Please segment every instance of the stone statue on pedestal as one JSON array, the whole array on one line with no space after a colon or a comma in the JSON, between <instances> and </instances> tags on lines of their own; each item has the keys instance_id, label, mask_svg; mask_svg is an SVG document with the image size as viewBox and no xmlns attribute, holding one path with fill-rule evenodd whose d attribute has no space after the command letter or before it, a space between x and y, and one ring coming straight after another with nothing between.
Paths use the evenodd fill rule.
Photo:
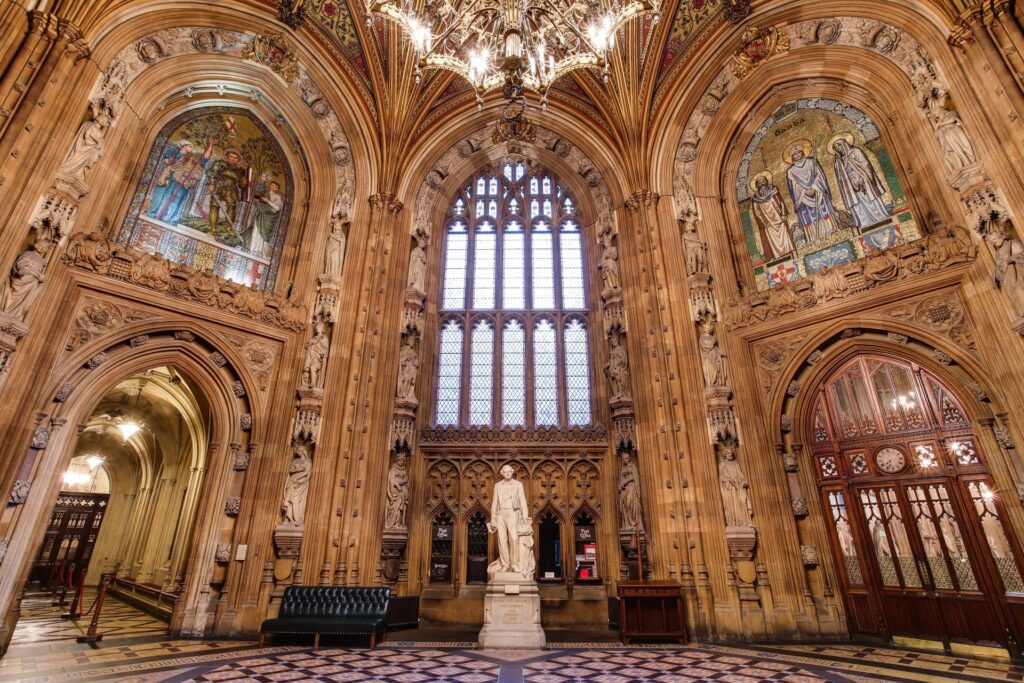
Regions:
<instances>
[{"instance_id":1,"label":"stone statue on pedestal","mask_svg":"<svg viewBox=\"0 0 1024 683\"><path fill-rule=\"evenodd\" d=\"M529 511L523 484L514 478L514 468L507 464L501 468L502 479L495 484L492 500L491 519L487 526L489 533L497 533L497 542L499 558L488 567L488 573L501 572L514 572L523 573L525 578L532 578L533 559L532 552L532 537L530 543L529 558L530 570L527 575L523 570L525 557L520 557L520 534L532 536L532 526L529 519Z\"/></svg>"},{"instance_id":2,"label":"stone statue on pedestal","mask_svg":"<svg viewBox=\"0 0 1024 683\"><path fill-rule=\"evenodd\" d=\"M488 532L497 534L498 558L488 566L488 582L484 600L484 624L479 635L479 643L485 648L520 649L543 648L547 642L540 620L540 594L534 575L535 567L533 528L523 483L514 478L515 469L507 463L500 470L501 478L494 486Z\"/></svg>"}]
</instances>

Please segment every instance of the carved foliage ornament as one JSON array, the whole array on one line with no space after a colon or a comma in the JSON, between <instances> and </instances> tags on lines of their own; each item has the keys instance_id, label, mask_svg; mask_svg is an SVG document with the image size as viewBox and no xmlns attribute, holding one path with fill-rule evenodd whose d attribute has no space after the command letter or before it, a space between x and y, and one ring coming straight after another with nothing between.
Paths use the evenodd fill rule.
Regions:
<instances>
[{"instance_id":1,"label":"carved foliage ornament","mask_svg":"<svg viewBox=\"0 0 1024 683\"><path fill-rule=\"evenodd\" d=\"M733 74L740 78L744 78L754 69L775 55L784 54L790 50L790 40L788 36L782 34L774 27L762 28L752 27L747 28L742 37L742 44L733 54L731 67Z\"/></svg>"}]
</instances>

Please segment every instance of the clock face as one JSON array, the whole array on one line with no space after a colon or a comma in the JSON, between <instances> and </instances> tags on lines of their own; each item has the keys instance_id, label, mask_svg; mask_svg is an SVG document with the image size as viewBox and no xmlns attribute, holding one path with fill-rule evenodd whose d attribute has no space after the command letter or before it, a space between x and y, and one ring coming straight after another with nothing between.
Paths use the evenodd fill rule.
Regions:
<instances>
[{"instance_id":1,"label":"clock face","mask_svg":"<svg viewBox=\"0 0 1024 683\"><path fill-rule=\"evenodd\" d=\"M906 456L899 450L892 447L886 447L879 450L875 455L875 461L879 470L888 473L895 473L904 469L906 465Z\"/></svg>"}]
</instances>

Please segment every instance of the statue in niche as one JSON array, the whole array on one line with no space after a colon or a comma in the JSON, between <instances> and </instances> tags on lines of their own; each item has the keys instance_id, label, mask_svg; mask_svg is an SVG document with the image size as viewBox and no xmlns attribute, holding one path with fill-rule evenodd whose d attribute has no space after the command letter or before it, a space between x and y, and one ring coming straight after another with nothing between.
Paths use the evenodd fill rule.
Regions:
<instances>
[{"instance_id":1,"label":"statue in niche","mask_svg":"<svg viewBox=\"0 0 1024 683\"><path fill-rule=\"evenodd\" d=\"M697 232L697 226L699 222L693 214L692 219L688 213L686 218L680 221L683 225L683 232L682 236L686 261L687 274L691 276L700 273L708 273L707 246L699 236Z\"/></svg>"},{"instance_id":2,"label":"statue in niche","mask_svg":"<svg viewBox=\"0 0 1024 683\"><path fill-rule=\"evenodd\" d=\"M736 459L736 443L730 439L719 444L719 478L722 495L726 526L731 527L751 527L752 509L749 500L748 492L749 484Z\"/></svg>"},{"instance_id":3,"label":"statue in niche","mask_svg":"<svg viewBox=\"0 0 1024 683\"><path fill-rule=\"evenodd\" d=\"M405 344L400 351L397 393L397 398L416 402L415 391L415 384L419 363L419 357L416 348L416 336L410 333L406 337Z\"/></svg>"},{"instance_id":4,"label":"statue in niche","mask_svg":"<svg viewBox=\"0 0 1024 683\"><path fill-rule=\"evenodd\" d=\"M384 526L386 530L407 528L405 519L409 495L409 482L406 464L406 454L398 451L388 473L386 497L385 522Z\"/></svg>"},{"instance_id":5,"label":"statue in niche","mask_svg":"<svg viewBox=\"0 0 1024 683\"><path fill-rule=\"evenodd\" d=\"M318 319L314 326L314 336L306 343L304 363L302 373L302 384L306 387L321 387L323 383L323 370L329 347L329 341L325 331L324 323Z\"/></svg>"},{"instance_id":6,"label":"statue in niche","mask_svg":"<svg viewBox=\"0 0 1024 683\"><path fill-rule=\"evenodd\" d=\"M22 252L14 262L5 288L0 296L0 312L18 320L23 320L31 303L45 279L46 256L52 244L44 239L36 239L29 250Z\"/></svg>"},{"instance_id":7,"label":"statue in niche","mask_svg":"<svg viewBox=\"0 0 1024 683\"><path fill-rule=\"evenodd\" d=\"M102 156L105 133L112 123L114 116L114 111L104 98L90 103L91 113L89 120L81 124L71 149L64 161L58 169L57 174L84 183L86 174Z\"/></svg>"},{"instance_id":8,"label":"statue in niche","mask_svg":"<svg viewBox=\"0 0 1024 683\"><path fill-rule=\"evenodd\" d=\"M617 291L621 289L621 281L618 260L618 251L613 240L613 233L606 229L602 235L602 242L603 248L600 262L598 267L602 275L604 286L604 291L609 292Z\"/></svg>"},{"instance_id":9,"label":"statue in niche","mask_svg":"<svg viewBox=\"0 0 1024 683\"><path fill-rule=\"evenodd\" d=\"M956 176L964 169L977 163L977 156L963 126L960 115L947 107L949 94L941 91L935 91L925 101L927 115L934 128L942 151L944 165L949 176Z\"/></svg>"},{"instance_id":10,"label":"statue in niche","mask_svg":"<svg viewBox=\"0 0 1024 683\"><path fill-rule=\"evenodd\" d=\"M723 387L729 384L725 364L725 355L721 350L715 332L715 322L710 318L706 318L701 324L701 333L698 341L706 387Z\"/></svg>"},{"instance_id":11,"label":"statue in niche","mask_svg":"<svg viewBox=\"0 0 1024 683\"><path fill-rule=\"evenodd\" d=\"M410 254L407 286L407 290L415 291L420 293L424 292L427 260L425 248L428 242L426 234L421 231L417 231L415 240L415 244Z\"/></svg>"},{"instance_id":12,"label":"statue in niche","mask_svg":"<svg viewBox=\"0 0 1024 683\"><path fill-rule=\"evenodd\" d=\"M619 503L619 508L621 519L620 529L627 530L643 529L639 474L637 466L632 460L629 452L624 452L622 456L622 465L618 481Z\"/></svg>"},{"instance_id":13,"label":"statue in niche","mask_svg":"<svg viewBox=\"0 0 1024 683\"><path fill-rule=\"evenodd\" d=\"M995 268L994 281L996 285L1009 299L1014 311L1017 316L1024 316L1024 273L1021 268L1024 263L1024 244L1019 240L1007 236L1004 226L988 231L985 239L995 248Z\"/></svg>"},{"instance_id":14,"label":"statue in niche","mask_svg":"<svg viewBox=\"0 0 1024 683\"><path fill-rule=\"evenodd\" d=\"M341 213L335 213L332 219L332 231L329 236L325 254L324 274L334 278L341 277L347 237L345 231L347 220Z\"/></svg>"},{"instance_id":15,"label":"statue in niche","mask_svg":"<svg viewBox=\"0 0 1024 683\"><path fill-rule=\"evenodd\" d=\"M533 573L532 537L528 548L524 548L520 538L524 534L532 536L532 524L528 516L529 509L523 484L514 478L514 468L507 463L500 470L501 479L495 484L492 497L491 514L487 527L489 533L496 533L499 558L488 567L488 574L495 572L522 572L525 566L529 566L529 574L524 573L524 578L529 578ZM529 558L521 557L521 550L528 550Z\"/></svg>"},{"instance_id":16,"label":"statue in niche","mask_svg":"<svg viewBox=\"0 0 1024 683\"><path fill-rule=\"evenodd\" d=\"M294 449L292 461L285 484L282 505L282 511L285 523L295 526L301 526L303 523L312 464L306 446L298 444Z\"/></svg>"},{"instance_id":17,"label":"statue in niche","mask_svg":"<svg viewBox=\"0 0 1024 683\"><path fill-rule=\"evenodd\" d=\"M621 345L620 333L613 333L609 340L611 347L609 354L609 360L605 367L605 371L608 378L611 390L611 401L630 399L631 395L629 387L629 370L627 353L625 347Z\"/></svg>"}]
</instances>

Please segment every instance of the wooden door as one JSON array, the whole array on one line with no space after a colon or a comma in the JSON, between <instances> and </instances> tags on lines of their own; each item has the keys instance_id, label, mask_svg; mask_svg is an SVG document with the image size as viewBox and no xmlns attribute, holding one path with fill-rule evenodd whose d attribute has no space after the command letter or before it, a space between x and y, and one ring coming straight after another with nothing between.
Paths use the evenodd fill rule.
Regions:
<instances>
[{"instance_id":1,"label":"wooden door","mask_svg":"<svg viewBox=\"0 0 1024 683\"><path fill-rule=\"evenodd\" d=\"M831 522L829 534L853 631L866 634L934 639L949 645L956 642L1003 646L1014 653L1024 631L1024 585L1021 547L1007 522L1002 500L1012 498L997 491L963 406L937 378L911 363L877 356L858 356L840 367L821 385L809 415L813 462L827 519Z\"/></svg>"}]
</instances>

